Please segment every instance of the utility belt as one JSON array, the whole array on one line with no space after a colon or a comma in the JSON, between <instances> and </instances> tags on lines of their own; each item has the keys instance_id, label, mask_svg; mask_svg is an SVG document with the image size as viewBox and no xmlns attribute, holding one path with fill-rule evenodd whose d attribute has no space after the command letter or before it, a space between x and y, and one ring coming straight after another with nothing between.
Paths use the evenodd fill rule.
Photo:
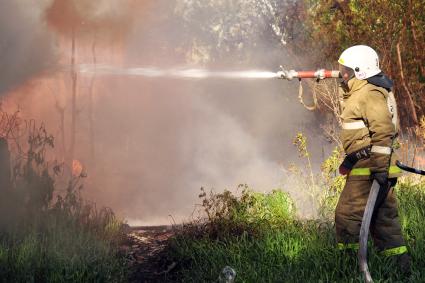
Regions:
<instances>
[{"instance_id":1,"label":"utility belt","mask_svg":"<svg viewBox=\"0 0 425 283\"><path fill-rule=\"evenodd\" d=\"M388 155L392 154L393 150L391 147L377 146L370 146L365 147L349 154L345 158L342 164L347 169L351 170L350 175L355 175L362 176L371 175L371 172L369 168L353 168L358 161L361 160L370 158L371 153L376 153ZM401 170L396 166L389 166L389 174L394 174L401 173Z\"/></svg>"}]
</instances>

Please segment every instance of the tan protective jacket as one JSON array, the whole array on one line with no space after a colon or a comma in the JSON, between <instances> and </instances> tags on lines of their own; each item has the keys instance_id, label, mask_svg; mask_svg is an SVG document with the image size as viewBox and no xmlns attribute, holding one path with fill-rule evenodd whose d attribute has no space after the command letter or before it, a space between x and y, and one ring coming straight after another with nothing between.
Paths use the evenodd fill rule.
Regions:
<instances>
[{"instance_id":1,"label":"tan protective jacket","mask_svg":"<svg viewBox=\"0 0 425 283\"><path fill-rule=\"evenodd\" d=\"M393 144L393 140L396 136L397 124L393 123L393 113L391 113L391 107L396 108L395 104L388 103L389 97L388 91L384 88L376 86L367 82L367 80L360 80L353 78L348 83L349 92L344 92L343 107L341 116L343 124L342 126L341 139L346 154L349 154L365 147L372 146L371 151L371 157L367 159L359 160L349 175L356 176L366 176L370 177L371 173L389 171L391 177L398 177L402 170L395 166L396 155L392 152Z\"/></svg>"}]
</instances>

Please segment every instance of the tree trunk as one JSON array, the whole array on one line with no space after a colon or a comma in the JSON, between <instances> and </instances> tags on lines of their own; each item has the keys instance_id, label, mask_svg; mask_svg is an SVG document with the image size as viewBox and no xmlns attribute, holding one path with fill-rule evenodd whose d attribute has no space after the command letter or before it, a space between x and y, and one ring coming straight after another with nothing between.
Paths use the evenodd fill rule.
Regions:
<instances>
[{"instance_id":1,"label":"tree trunk","mask_svg":"<svg viewBox=\"0 0 425 283\"><path fill-rule=\"evenodd\" d=\"M423 52L421 52L421 49L419 45L420 39L419 39L417 34L416 25L414 17L412 5L412 1L410 0L409 0L409 17L411 28L412 35L413 39L413 43L415 50L415 55L413 58L415 62L418 66L421 74L421 76L425 76L425 64L420 62L424 62L423 59Z\"/></svg>"},{"instance_id":2,"label":"tree trunk","mask_svg":"<svg viewBox=\"0 0 425 283\"><path fill-rule=\"evenodd\" d=\"M396 46L398 58L398 62L400 71L400 76L403 88L404 88L404 94L406 101L406 105L408 113L411 119L411 125L408 126L414 126L418 125L418 119L416 111L414 102L410 91L408 88L405 78L404 74L402 61L400 47L400 42L398 42Z\"/></svg>"},{"instance_id":3,"label":"tree trunk","mask_svg":"<svg viewBox=\"0 0 425 283\"><path fill-rule=\"evenodd\" d=\"M61 154L62 158L66 158L67 156L66 148L65 131L65 107L61 106L59 101L57 99L55 105L55 106L59 116L59 127L61 143Z\"/></svg>"},{"instance_id":4,"label":"tree trunk","mask_svg":"<svg viewBox=\"0 0 425 283\"><path fill-rule=\"evenodd\" d=\"M76 129L77 107L77 74L75 64L76 49L75 38L75 30L73 27L72 31L71 44L71 70L72 90L71 113L71 120L70 141L70 145L69 150L68 157L66 161L69 166L72 166L72 162L74 158L75 147L76 135Z\"/></svg>"},{"instance_id":5,"label":"tree trunk","mask_svg":"<svg viewBox=\"0 0 425 283\"><path fill-rule=\"evenodd\" d=\"M0 193L3 193L11 187L11 174L10 165L11 167L10 158L10 152L9 152L7 140L3 138L0 138Z\"/></svg>"},{"instance_id":6,"label":"tree trunk","mask_svg":"<svg viewBox=\"0 0 425 283\"><path fill-rule=\"evenodd\" d=\"M92 163L95 164L94 159L95 161L95 146L94 119L94 115L93 111L94 97L93 98L94 85L96 77L96 66L97 62L96 53L96 34L92 45L92 55L94 68L94 73L91 78L89 89L89 103L88 107L89 113L89 124L90 146L90 155Z\"/></svg>"}]
</instances>

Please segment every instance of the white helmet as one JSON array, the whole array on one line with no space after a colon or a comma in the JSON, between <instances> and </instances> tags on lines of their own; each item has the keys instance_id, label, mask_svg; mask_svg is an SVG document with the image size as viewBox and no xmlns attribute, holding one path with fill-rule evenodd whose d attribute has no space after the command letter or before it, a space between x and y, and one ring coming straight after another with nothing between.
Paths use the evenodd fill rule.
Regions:
<instances>
[{"instance_id":1,"label":"white helmet","mask_svg":"<svg viewBox=\"0 0 425 283\"><path fill-rule=\"evenodd\" d=\"M340 64L350 68L354 71L355 77L360 80L363 80L371 77L381 72L379 65L379 60L378 55L375 50L368 46L364 45L357 45L349 48L344 51L340 56L338 61Z\"/></svg>"}]
</instances>

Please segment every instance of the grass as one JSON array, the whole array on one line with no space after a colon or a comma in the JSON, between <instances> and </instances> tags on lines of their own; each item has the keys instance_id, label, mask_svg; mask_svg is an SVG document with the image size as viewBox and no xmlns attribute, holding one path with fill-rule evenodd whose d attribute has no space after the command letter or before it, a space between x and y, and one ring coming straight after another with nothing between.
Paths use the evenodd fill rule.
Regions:
<instances>
[{"instance_id":1,"label":"grass","mask_svg":"<svg viewBox=\"0 0 425 283\"><path fill-rule=\"evenodd\" d=\"M356 253L336 250L333 217L333 212L345 180L335 173L340 162L340 152L336 150L322 165L322 174L313 177L311 167L304 177L302 170L297 173L297 178L307 181L307 186L315 181L314 191L304 188L317 203L319 217L313 221L298 218L295 203L287 193L278 189L266 194L254 192L246 186L240 186L238 196L227 190L219 194L202 190L200 196L205 217L187 224L171 239L164 253L168 261L178 263L172 271L164 275L165 280L181 282L216 282L224 267L231 266L237 273L236 282L364 282L358 271ZM2 191L0 202L0 282L127 282L129 277L129 270L123 257L119 252L119 247L124 238L122 224L109 209L96 209L95 205L84 202L80 196L78 182L82 175L71 179L65 194L57 194L52 175L60 169L55 167L51 173L43 158L47 145L53 146L53 140L42 132L30 139L30 148L22 163L14 166L14 187ZM400 181L396 190L399 203L400 219L409 250L413 258L413 272L408 280L400 273L392 259L379 256L371 245L369 255L369 265L375 282L424 282L425 273L425 184L423 180L405 178ZM303 151L308 150L303 142Z\"/></svg>"},{"instance_id":2,"label":"grass","mask_svg":"<svg viewBox=\"0 0 425 283\"><path fill-rule=\"evenodd\" d=\"M181 263L172 276L182 282L214 282L224 267L229 266L235 269L237 273L236 282L363 282L363 278L358 271L356 254L351 251L341 251L336 248L333 221L327 217L317 220L298 220L293 212L293 203L285 193L277 190L261 196L246 189L237 197L228 192L221 194L201 194L201 197L209 199L203 201L203 208L209 212L207 219L203 221L186 225L182 231L171 242L168 251L169 259ZM399 184L396 190L399 202L400 218L403 228L403 232L413 259L413 272L409 279L403 277L392 258L385 258L377 254L372 245L369 252L369 265L375 282L422 282L425 275L425 216L425 183L404 179ZM211 203L220 208L218 213L211 207Z\"/></svg>"},{"instance_id":3,"label":"grass","mask_svg":"<svg viewBox=\"0 0 425 283\"><path fill-rule=\"evenodd\" d=\"M61 205L32 214L24 213L25 219L11 215L14 223L3 229L0 234L0 282L126 282L127 270L123 257L118 254L119 244L122 238L121 224L109 210L96 211L94 207L88 205L78 208L74 205L68 207L65 200ZM80 212L85 211L85 216Z\"/></svg>"},{"instance_id":4,"label":"grass","mask_svg":"<svg viewBox=\"0 0 425 283\"><path fill-rule=\"evenodd\" d=\"M38 235L34 233L29 234L19 239L14 238L10 239L3 239L0 245L0 276L2 282L125 282L124 262L118 259L107 241L100 241L88 233L78 232L72 229L65 229L62 231L56 231L43 235Z\"/></svg>"},{"instance_id":5,"label":"grass","mask_svg":"<svg viewBox=\"0 0 425 283\"><path fill-rule=\"evenodd\" d=\"M124 239L123 225L108 208L97 209L95 205L85 202L80 195L82 176L75 176L71 177L65 192L59 194L55 184L55 174L61 173L61 168L49 166L45 160L45 154L48 148L53 146L53 139L41 128L28 137L28 151L19 155L23 159L17 159L13 165L13 183L0 187L0 282L115 282L119 283L127 281L128 271L124 258L119 253L119 247Z\"/></svg>"}]
</instances>

